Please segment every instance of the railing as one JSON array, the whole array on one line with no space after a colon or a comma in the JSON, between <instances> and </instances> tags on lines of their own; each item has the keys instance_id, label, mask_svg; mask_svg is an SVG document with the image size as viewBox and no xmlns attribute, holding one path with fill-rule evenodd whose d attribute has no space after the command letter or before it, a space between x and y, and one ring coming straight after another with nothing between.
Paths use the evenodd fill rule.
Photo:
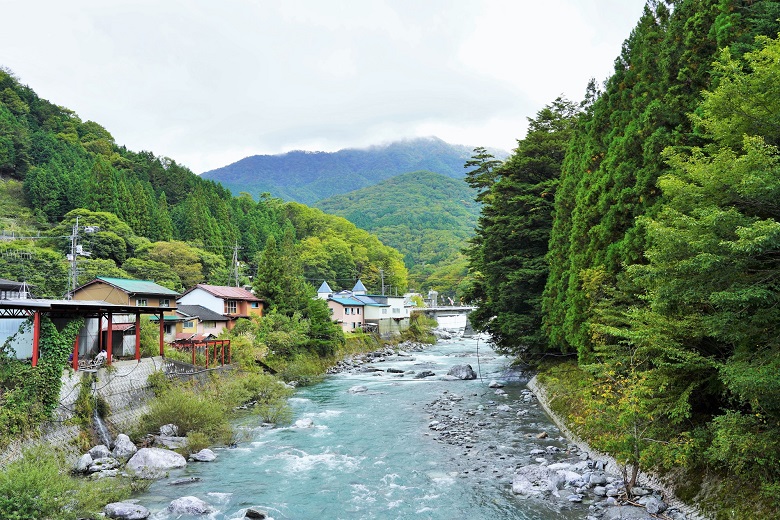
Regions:
<instances>
[{"instance_id":1,"label":"railing","mask_svg":"<svg viewBox=\"0 0 780 520\"><path fill-rule=\"evenodd\" d=\"M174 343L171 345L177 352L185 352L189 351L191 355L191 364L195 366L203 366L208 369L211 366L222 366L232 364L232 357L231 344L230 340L209 340L205 341L183 342Z\"/></svg>"}]
</instances>

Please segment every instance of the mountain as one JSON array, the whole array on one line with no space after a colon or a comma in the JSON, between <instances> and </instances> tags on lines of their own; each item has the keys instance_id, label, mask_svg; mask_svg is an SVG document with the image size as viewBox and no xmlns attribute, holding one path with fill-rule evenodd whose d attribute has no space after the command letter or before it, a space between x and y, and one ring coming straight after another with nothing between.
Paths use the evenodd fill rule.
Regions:
<instances>
[{"instance_id":1,"label":"mountain","mask_svg":"<svg viewBox=\"0 0 780 520\"><path fill-rule=\"evenodd\" d=\"M417 171L392 177L370 187L331 197L313 205L327 213L344 217L356 225L378 236L382 242L395 248L404 255L404 261L410 272L411 283L419 290L435 289L453 296L458 292L457 287L466 276L466 263L460 252L474 232L481 205L475 202L475 191L462 180L451 178L441 174L427 171Z\"/></svg>"},{"instance_id":2,"label":"mountain","mask_svg":"<svg viewBox=\"0 0 780 520\"><path fill-rule=\"evenodd\" d=\"M256 200L262 192L268 192L275 197L309 204L329 197L374 185L381 181L397 175L414 171L426 170L456 179L464 178L464 163L471 157L472 149L462 145L452 145L434 137L404 140L362 149L344 149L333 153L325 152L295 151L277 155L259 155L248 157L230 165L203 173L200 177L218 182L235 194L248 191ZM493 150L494 155L502 160L508 155L505 151Z\"/></svg>"}]
</instances>

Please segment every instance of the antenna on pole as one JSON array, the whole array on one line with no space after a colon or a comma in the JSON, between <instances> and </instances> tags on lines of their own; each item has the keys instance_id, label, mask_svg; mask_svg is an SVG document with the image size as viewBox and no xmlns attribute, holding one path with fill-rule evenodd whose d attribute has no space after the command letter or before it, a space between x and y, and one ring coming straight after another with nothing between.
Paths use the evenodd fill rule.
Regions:
<instances>
[{"instance_id":1,"label":"antenna on pole","mask_svg":"<svg viewBox=\"0 0 780 520\"><path fill-rule=\"evenodd\" d=\"M66 294L66 299L70 301L73 297L73 293L78 285L78 257L83 256L90 257L91 253L83 250L83 246L79 242L79 216L76 216L76 220L73 226L71 236L70 234L71 245L70 252L67 256L70 263L68 285L68 290ZM84 226L85 233L92 233L98 231L100 227L94 226Z\"/></svg>"},{"instance_id":2,"label":"antenna on pole","mask_svg":"<svg viewBox=\"0 0 780 520\"><path fill-rule=\"evenodd\" d=\"M243 248L239 247L237 240L233 248L233 251L230 274L229 273L229 278L234 279L235 287L239 287L240 269L240 264L238 260L238 251Z\"/></svg>"}]
</instances>

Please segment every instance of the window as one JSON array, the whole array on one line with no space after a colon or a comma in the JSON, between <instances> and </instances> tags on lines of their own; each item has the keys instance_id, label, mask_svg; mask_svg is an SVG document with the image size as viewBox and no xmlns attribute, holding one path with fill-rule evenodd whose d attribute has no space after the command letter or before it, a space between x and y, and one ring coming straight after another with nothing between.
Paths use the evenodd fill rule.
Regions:
<instances>
[{"instance_id":1,"label":"window","mask_svg":"<svg viewBox=\"0 0 780 520\"><path fill-rule=\"evenodd\" d=\"M398 314L400 313L400 309L398 308L393 308L392 310L393 314Z\"/></svg>"},{"instance_id":2,"label":"window","mask_svg":"<svg viewBox=\"0 0 780 520\"><path fill-rule=\"evenodd\" d=\"M171 325L169 324L164 326L164 333L167 334L172 334L174 330L174 325Z\"/></svg>"},{"instance_id":3,"label":"window","mask_svg":"<svg viewBox=\"0 0 780 520\"><path fill-rule=\"evenodd\" d=\"M382 308L382 314L387 314L388 312L387 313L387 308Z\"/></svg>"},{"instance_id":4,"label":"window","mask_svg":"<svg viewBox=\"0 0 780 520\"><path fill-rule=\"evenodd\" d=\"M161 299L159 302L159 306L162 307L170 307L170 299Z\"/></svg>"},{"instance_id":5,"label":"window","mask_svg":"<svg viewBox=\"0 0 780 520\"><path fill-rule=\"evenodd\" d=\"M148 300L144 298L144 299L137 298L136 301L136 306L148 306Z\"/></svg>"},{"instance_id":6,"label":"window","mask_svg":"<svg viewBox=\"0 0 780 520\"><path fill-rule=\"evenodd\" d=\"M260 302L251 302L251 308L253 308L255 309L260 307Z\"/></svg>"},{"instance_id":7,"label":"window","mask_svg":"<svg viewBox=\"0 0 780 520\"><path fill-rule=\"evenodd\" d=\"M216 328L216 321L204 321L203 324L204 328Z\"/></svg>"},{"instance_id":8,"label":"window","mask_svg":"<svg viewBox=\"0 0 780 520\"><path fill-rule=\"evenodd\" d=\"M195 326L195 321L193 320L189 320L191 321L185 321L184 323L184 327L187 328L194 328Z\"/></svg>"},{"instance_id":9,"label":"window","mask_svg":"<svg viewBox=\"0 0 780 520\"><path fill-rule=\"evenodd\" d=\"M356 309L357 311L358 316L360 313L360 309L359 307Z\"/></svg>"},{"instance_id":10,"label":"window","mask_svg":"<svg viewBox=\"0 0 780 520\"><path fill-rule=\"evenodd\" d=\"M237 304L236 300L227 300L225 303L225 312L228 314L233 314L237 313Z\"/></svg>"}]
</instances>

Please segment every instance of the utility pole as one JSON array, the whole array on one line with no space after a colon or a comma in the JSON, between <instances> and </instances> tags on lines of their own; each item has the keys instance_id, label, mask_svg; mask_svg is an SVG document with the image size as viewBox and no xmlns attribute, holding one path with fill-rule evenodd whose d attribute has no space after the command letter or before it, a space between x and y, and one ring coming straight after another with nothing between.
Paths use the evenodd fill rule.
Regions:
<instances>
[{"instance_id":1,"label":"utility pole","mask_svg":"<svg viewBox=\"0 0 780 520\"><path fill-rule=\"evenodd\" d=\"M233 253L231 265L231 269L229 277L234 279L235 287L239 287L239 275L240 267L238 259L238 251L243 248L238 247L238 242L236 241L233 249Z\"/></svg>"},{"instance_id":2,"label":"utility pole","mask_svg":"<svg viewBox=\"0 0 780 520\"><path fill-rule=\"evenodd\" d=\"M70 237L71 243L70 254L68 254L68 259L70 263L68 285L68 291L66 295L67 300L71 300L73 292L78 285L78 257L83 256L90 257L91 253L83 250L83 247L78 243L79 235L79 216L77 216ZM90 233L98 231L100 227L94 226L85 226L85 232Z\"/></svg>"},{"instance_id":3,"label":"utility pole","mask_svg":"<svg viewBox=\"0 0 780 520\"><path fill-rule=\"evenodd\" d=\"M379 270L381 278L381 293L384 297L385 293L384 276L384 271L381 267Z\"/></svg>"}]
</instances>

